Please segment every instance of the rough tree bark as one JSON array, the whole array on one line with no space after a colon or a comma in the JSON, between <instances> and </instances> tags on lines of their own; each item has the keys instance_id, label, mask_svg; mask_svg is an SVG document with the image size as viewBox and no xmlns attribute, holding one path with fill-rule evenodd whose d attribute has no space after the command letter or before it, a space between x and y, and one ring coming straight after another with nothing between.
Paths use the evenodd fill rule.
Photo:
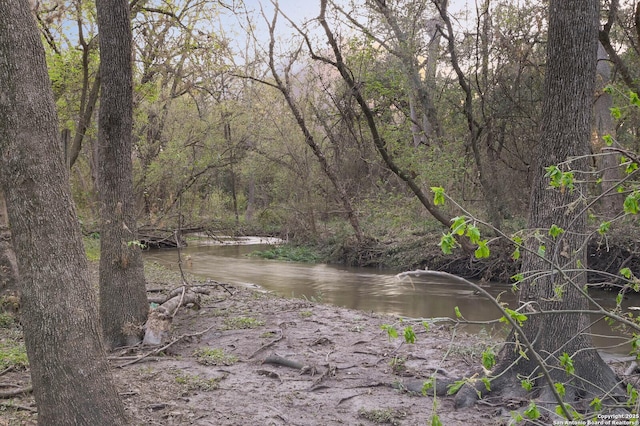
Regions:
<instances>
[{"instance_id":1,"label":"rough tree bark","mask_svg":"<svg viewBox=\"0 0 640 426\"><path fill-rule=\"evenodd\" d=\"M132 85L132 36L130 24L129 5L126 0L98 0L96 4L99 33L101 89L99 119L98 148L98 187L101 215L100 312L106 346L110 348L134 344L142 340L142 329L148 314L148 308L141 250L136 241L137 228L134 203L131 153L132 149L133 96Z\"/></svg>"},{"instance_id":2,"label":"rough tree bark","mask_svg":"<svg viewBox=\"0 0 640 426\"><path fill-rule=\"evenodd\" d=\"M21 292L21 317L35 398L38 408L38 423L45 425L69 425L76 424L99 425L128 424L124 409L112 380L100 335L95 293L92 287L78 223L69 188L68 173L60 146L56 111L46 66L44 50L27 0L0 0L0 187L4 190L19 270L19 288Z\"/></svg>"},{"instance_id":3,"label":"rough tree bark","mask_svg":"<svg viewBox=\"0 0 640 426\"><path fill-rule=\"evenodd\" d=\"M588 310L588 301L581 291L586 282L586 245L584 240L586 233L585 197L587 192L584 173L589 171L591 116L596 73L598 30L598 0L550 0L547 54L547 68L540 137L532 191L528 228L538 234L527 242L529 250L523 254L522 272L530 278L521 284L520 304L528 304L528 318L523 325L523 331L548 366L553 381L566 384L565 402L572 403L582 398L589 402L596 396L605 400L616 394L618 383L613 372L603 361L593 346L589 334L589 317L580 313L561 313L557 310ZM507 372L494 380L491 387L495 391L503 388L510 396L525 392L520 386L520 378L528 377L535 381L539 401L554 401L553 389L540 378L540 370L531 355L526 359L519 354L521 338L512 332L500 355L500 361L493 374ZM576 178L575 189L551 190L545 172L545 166L560 164L572 159L570 164ZM477 398L475 389L469 387L457 396L457 406L468 406ZM572 357L575 374L568 374L558 361L564 352ZM549 231L553 224L566 231L556 238L549 237ZM546 248L544 258L536 255L543 244Z\"/></svg>"}]
</instances>

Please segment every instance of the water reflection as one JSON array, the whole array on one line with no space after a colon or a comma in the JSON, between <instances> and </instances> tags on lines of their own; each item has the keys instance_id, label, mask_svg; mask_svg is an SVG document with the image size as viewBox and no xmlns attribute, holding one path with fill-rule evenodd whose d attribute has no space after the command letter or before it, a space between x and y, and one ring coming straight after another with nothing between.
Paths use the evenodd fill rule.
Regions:
<instances>
[{"instance_id":1,"label":"water reflection","mask_svg":"<svg viewBox=\"0 0 640 426\"><path fill-rule=\"evenodd\" d=\"M421 278L397 280L393 271L346 267L332 265L271 261L248 256L249 252L269 247L258 245L221 245L200 244L190 246L182 250L182 256L190 256L191 260L185 269L194 274L229 283L255 284L286 297L303 297L353 309L418 318L453 317L456 305L467 320L478 321L491 320L500 317L499 312L492 302L474 293L472 289L456 282L450 282L445 279ZM177 268L177 252L173 250L156 250L145 253L147 259L156 261L171 268ZM509 285L492 285L485 288L495 297L500 295L500 300L514 306L516 300ZM594 292L599 302L612 306L615 295L609 292ZM594 333L610 336L615 333L601 320L593 329ZM617 343L619 341L597 337L596 344L601 347ZM640 305L640 300L636 297L626 301L626 305ZM628 348L610 350L619 353L628 353Z\"/></svg>"}]
</instances>

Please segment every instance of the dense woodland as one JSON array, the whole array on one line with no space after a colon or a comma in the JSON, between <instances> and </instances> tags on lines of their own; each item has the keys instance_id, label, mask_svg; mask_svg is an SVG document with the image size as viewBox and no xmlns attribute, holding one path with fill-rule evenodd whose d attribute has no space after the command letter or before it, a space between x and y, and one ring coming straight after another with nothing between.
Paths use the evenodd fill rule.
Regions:
<instances>
[{"instance_id":1,"label":"dense woodland","mask_svg":"<svg viewBox=\"0 0 640 426\"><path fill-rule=\"evenodd\" d=\"M126 423L126 417L107 373L105 351L141 341L148 310L138 233L186 229L222 233L275 234L300 243L332 243L344 257L353 249L359 263L367 263L367 250L400 240L423 241L447 254L458 248L468 263L504 253L520 272L512 276L521 304L517 312L496 304L513 330L479 381L469 381L456 398L456 407L470 406L486 392L527 392L544 409L570 420L604 408L614 414L626 413L637 401L590 343L588 308L638 333L637 319L619 311L624 292L639 290L634 236L640 197L637 189L639 97L640 5L619 0L477 1L456 10L445 0L339 2L319 0L317 14L305 20L291 18L277 3L109 0L38 3L29 10L23 0L0 0L0 149L3 153L0 183L5 194L8 215L0 209L0 226L11 231L27 352L30 358L34 391L42 424L66 424L79 415L73 401L81 401L86 424ZM92 293L75 213L85 234L99 233L101 244L99 295ZM612 288L621 287L615 311L605 312L587 293L587 275ZM595 252L614 253L607 267L586 269ZM80 383L64 378L91 371ZM609 243L615 234L627 236L623 243ZM0 255L11 251L3 239Z\"/></svg>"},{"instance_id":2,"label":"dense woodland","mask_svg":"<svg viewBox=\"0 0 640 426\"><path fill-rule=\"evenodd\" d=\"M342 57L342 64L336 64L324 30L314 15L306 21L289 21L286 14L274 13L272 5L213 2L173 1L169 2L133 2L134 108L133 160L136 213L140 226L156 229L199 228L220 232L268 232L303 241L334 238L340 240L386 239L444 229L459 210L433 206L431 187L440 186L464 207L496 227L522 228L528 210L533 152L538 140L545 58L547 7L539 2L480 1L467 3L460 11L448 12L446 2L410 1L327 5L327 26ZM96 151L99 78L98 34L95 11L90 2L40 2L36 12L43 38L77 207L86 233L97 230ZM633 74L638 48L632 4L618 5L606 35L618 60ZM622 104L629 89L618 68L605 58L602 84L597 95ZM625 148L636 148L637 113L629 107L608 129ZM369 111L363 111L338 66L345 69ZM592 191L600 193L609 181L594 173ZM598 154L602 143L594 128L593 151ZM595 160L593 166L606 171L605 161ZM612 93L602 93L603 85L611 83Z\"/></svg>"},{"instance_id":3,"label":"dense woodland","mask_svg":"<svg viewBox=\"0 0 640 426\"><path fill-rule=\"evenodd\" d=\"M218 233L269 233L308 243L321 241L348 246L363 242L395 240L445 229L460 209L433 206L431 187L440 187L475 216L498 228L514 231L524 228L528 212L534 150L539 141L547 23L546 5L540 2L477 1L451 12L446 2L408 1L328 4L325 30L315 16L295 22L269 4L179 1L132 3L134 74L134 195L139 226L149 229L202 229ZM47 50L47 56L75 198L86 234L97 230L98 209L96 152L98 96L100 82L96 19L93 7L86 2L40 3L36 12ZM637 110L626 107L629 90L635 89L638 40L633 3L604 3L600 15L602 24L598 90L594 95L591 196L607 191L621 175L619 154L602 154L603 135L612 135L620 148L636 150ZM622 203L621 197L611 194L591 209L595 223ZM329 35L342 56L340 64L335 62ZM609 114L614 104L622 109L614 121ZM352 95L356 83L359 99Z\"/></svg>"}]
</instances>

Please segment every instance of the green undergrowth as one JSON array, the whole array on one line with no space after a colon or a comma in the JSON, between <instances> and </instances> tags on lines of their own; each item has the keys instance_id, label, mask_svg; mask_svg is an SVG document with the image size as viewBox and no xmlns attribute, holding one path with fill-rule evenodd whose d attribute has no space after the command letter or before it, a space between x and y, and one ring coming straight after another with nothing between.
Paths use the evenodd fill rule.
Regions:
<instances>
[{"instance_id":1,"label":"green undergrowth","mask_svg":"<svg viewBox=\"0 0 640 426\"><path fill-rule=\"evenodd\" d=\"M22 370L28 367L28 362L25 345L23 340L21 327L12 313L6 312L0 312L0 372L9 368L16 370Z\"/></svg>"},{"instance_id":2,"label":"green undergrowth","mask_svg":"<svg viewBox=\"0 0 640 426\"><path fill-rule=\"evenodd\" d=\"M205 365L213 365L217 366L222 365L227 366L232 365L238 361L238 357L232 354L227 354L223 349L203 347L198 349L193 353L198 363Z\"/></svg>"},{"instance_id":3,"label":"green undergrowth","mask_svg":"<svg viewBox=\"0 0 640 426\"><path fill-rule=\"evenodd\" d=\"M224 329L228 330L237 329L251 329L263 326L264 325L264 321L250 317L238 316L240 317L235 317L225 318L223 322L224 324Z\"/></svg>"},{"instance_id":4,"label":"green undergrowth","mask_svg":"<svg viewBox=\"0 0 640 426\"><path fill-rule=\"evenodd\" d=\"M273 246L268 249L259 251L255 251L251 253L251 256L272 260L290 261L294 262L315 263L322 261L323 259L320 253L312 247L289 244L285 244L281 245Z\"/></svg>"},{"instance_id":5,"label":"green undergrowth","mask_svg":"<svg viewBox=\"0 0 640 426\"><path fill-rule=\"evenodd\" d=\"M187 390L191 392L202 391L210 391L217 390L219 387L220 378L206 378L199 375L193 375L185 373L180 373L175 376L176 383L180 384Z\"/></svg>"}]
</instances>

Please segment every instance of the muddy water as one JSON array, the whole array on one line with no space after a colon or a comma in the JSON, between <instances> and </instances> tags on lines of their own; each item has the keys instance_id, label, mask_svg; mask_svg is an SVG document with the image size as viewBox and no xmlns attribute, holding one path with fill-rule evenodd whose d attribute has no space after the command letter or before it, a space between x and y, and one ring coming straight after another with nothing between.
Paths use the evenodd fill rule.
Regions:
<instances>
[{"instance_id":1,"label":"muddy water","mask_svg":"<svg viewBox=\"0 0 640 426\"><path fill-rule=\"evenodd\" d=\"M444 280L419 279L400 281L394 277L396 272L366 268L354 268L332 265L285 262L266 260L247 256L250 252L268 247L264 245L226 245L192 244L181 251L185 271L201 276L224 282L248 284L254 284L285 297L301 297L354 309L418 318L454 317L454 307L458 306L465 318L474 322L499 318L498 310L487 299L474 294L473 290L462 285ZM156 250L145 253L146 258L177 270L177 250ZM500 300L514 306L516 297L510 292L510 285L492 285L485 288L494 296L500 295ZM600 321L591 331L595 334L606 336L615 336L611 329ZM611 305L615 294L608 292L598 292L594 295L600 303ZM600 347L613 345L621 341L613 337L596 337L596 344ZM628 354L628 347L606 349L611 353ZM625 301L634 306L640 305L640 298Z\"/></svg>"}]
</instances>

